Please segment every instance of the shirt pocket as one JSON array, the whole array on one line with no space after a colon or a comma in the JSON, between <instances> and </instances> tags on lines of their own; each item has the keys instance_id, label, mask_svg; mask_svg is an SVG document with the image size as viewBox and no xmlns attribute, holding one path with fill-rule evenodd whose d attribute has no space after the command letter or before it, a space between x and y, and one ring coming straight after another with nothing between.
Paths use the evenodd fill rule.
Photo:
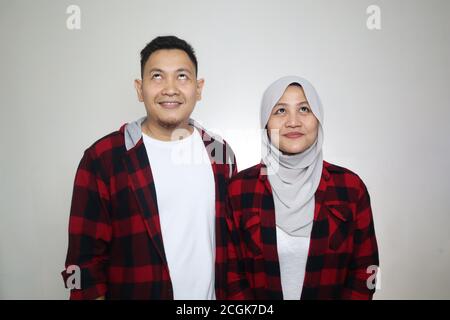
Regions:
<instances>
[{"instance_id":1,"label":"shirt pocket","mask_svg":"<svg viewBox=\"0 0 450 320\"><path fill-rule=\"evenodd\" d=\"M355 224L351 207L346 203L329 203L331 204L326 204L329 214L328 218L329 222L329 248L334 251L351 251L353 240L353 236Z\"/></svg>"},{"instance_id":2,"label":"shirt pocket","mask_svg":"<svg viewBox=\"0 0 450 320\"><path fill-rule=\"evenodd\" d=\"M244 246L251 256L258 256L262 255L261 229L260 217L260 213L257 211L244 211L241 218L240 223L240 227L243 240Z\"/></svg>"}]
</instances>

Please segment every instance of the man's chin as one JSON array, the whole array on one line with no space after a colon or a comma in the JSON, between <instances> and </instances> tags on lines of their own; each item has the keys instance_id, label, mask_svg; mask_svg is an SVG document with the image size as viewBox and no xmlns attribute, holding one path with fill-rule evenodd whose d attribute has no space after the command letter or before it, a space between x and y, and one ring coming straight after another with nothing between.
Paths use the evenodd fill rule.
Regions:
<instances>
[{"instance_id":1,"label":"man's chin","mask_svg":"<svg viewBox=\"0 0 450 320\"><path fill-rule=\"evenodd\" d=\"M183 122L182 120L176 119L158 119L158 125L159 125L164 128L169 129L175 129L179 127Z\"/></svg>"}]
</instances>

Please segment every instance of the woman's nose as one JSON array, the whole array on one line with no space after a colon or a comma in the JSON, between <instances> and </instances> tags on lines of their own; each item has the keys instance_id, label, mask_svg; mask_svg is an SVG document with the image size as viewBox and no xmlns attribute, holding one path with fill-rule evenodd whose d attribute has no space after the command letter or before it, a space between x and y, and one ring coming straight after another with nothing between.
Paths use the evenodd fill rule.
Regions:
<instances>
[{"instance_id":1,"label":"woman's nose","mask_svg":"<svg viewBox=\"0 0 450 320\"><path fill-rule=\"evenodd\" d=\"M295 114L289 113L288 116L287 120L285 124L288 127L296 127L301 126L301 121L297 115Z\"/></svg>"}]
</instances>

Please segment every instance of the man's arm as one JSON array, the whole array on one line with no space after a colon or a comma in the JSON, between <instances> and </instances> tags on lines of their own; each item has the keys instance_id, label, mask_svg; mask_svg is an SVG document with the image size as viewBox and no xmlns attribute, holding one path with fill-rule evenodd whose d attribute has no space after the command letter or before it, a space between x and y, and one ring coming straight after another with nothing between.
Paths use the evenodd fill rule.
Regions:
<instances>
[{"instance_id":1,"label":"man's arm","mask_svg":"<svg viewBox=\"0 0 450 320\"><path fill-rule=\"evenodd\" d=\"M105 266L109 258L108 253L108 249L111 238L112 231L109 216L109 192L106 184L100 176L100 161L91 155L92 150L87 150L84 155L79 165L75 178L69 224L69 243L66 261L66 269L62 273L67 288L68 286L68 277L72 276L66 272L67 268L71 265L79 266L81 273L80 288L71 288L70 299L93 299L105 297L107 291Z\"/></svg>"}]
</instances>

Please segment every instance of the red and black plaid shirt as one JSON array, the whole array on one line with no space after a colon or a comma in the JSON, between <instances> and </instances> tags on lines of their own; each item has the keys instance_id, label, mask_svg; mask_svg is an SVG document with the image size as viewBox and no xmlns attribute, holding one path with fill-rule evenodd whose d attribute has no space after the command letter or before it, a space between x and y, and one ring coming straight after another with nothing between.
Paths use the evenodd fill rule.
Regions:
<instances>
[{"instance_id":1,"label":"red and black plaid shirt","mask_svg":"<svg viewBox=\"0 0 450 320\"><path fill-rule=\"evenodd\" d=\"M146 149L139 129L135 126L133 142L131 147L125 146L130 134L124 125L120 129L99 140L86 150L77 170L74 186L69 225L69 244L66 262L66 268L71 265L79 266L81 270L81 289L71 289L71 299L93 299L104 295L108 299L173 299L173 291L164 250L159 218L155 187ZM215 180L216 240L216 297L220 299L225 297L226 283L227 227L225 218L227 185L231 175L237 172L234 155L230 147L223 141L209 134L192 121L200 133L211 160ZM66 284L72 273L65 270L62 274Z\"/></svg>"},{"instance_id":2,"label":"red and black plaid shirt","mask_svg":"<svg viewBox=\"0 0 450 320\"><path fill-rule=\"evenodd\" d=\"M315 211L301 299L372 299L375 289L368 285L375 272L369 266L378 266L379 259L369 195L363 182L358 176L347 169L324 162L321 180L315 195ZM229 197L228 201L229 211L227 222L234 245L229 244L228 297L234 299L283 299L277 249L275 215L273 197L269 180L261 171L265 172L265 165L261 163L241 172L232 179L229 185Z\"/></svg>"}]
</instances>

